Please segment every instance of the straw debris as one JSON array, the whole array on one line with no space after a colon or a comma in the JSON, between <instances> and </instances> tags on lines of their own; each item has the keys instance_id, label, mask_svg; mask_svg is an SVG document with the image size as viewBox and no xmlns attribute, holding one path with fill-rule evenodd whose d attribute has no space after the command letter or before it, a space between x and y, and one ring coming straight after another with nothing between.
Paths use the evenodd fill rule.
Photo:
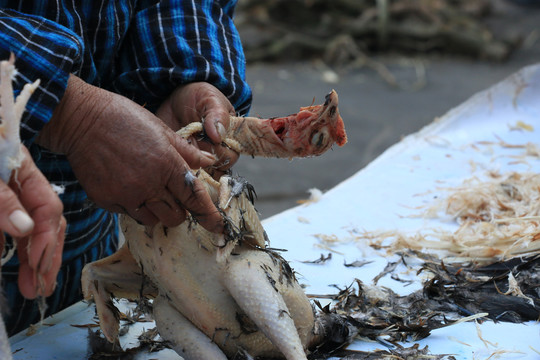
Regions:
<instances>
[{"instance_id":1,"label":"straw debris","mask_svg":"<svg viewBox=\"0 0 540 360\"><path fill-rule=\"evenodd\" d=\"M486 182L476 178L466 180L460 187L442 189L450 193L446 198L440 199L430 205L419 217L449 220L459 226L456 230L430 229L409 235L396 231L389 231L377 233L366 233L361 237L370 239L374 248L385 248L393 253L401 249L410 249L436 252L445 258L445 262L473 262L485 264L505 260L517 256L540 254L540 174L514 172L504 176L492 173Z\"/></svg>"}]
</instances>

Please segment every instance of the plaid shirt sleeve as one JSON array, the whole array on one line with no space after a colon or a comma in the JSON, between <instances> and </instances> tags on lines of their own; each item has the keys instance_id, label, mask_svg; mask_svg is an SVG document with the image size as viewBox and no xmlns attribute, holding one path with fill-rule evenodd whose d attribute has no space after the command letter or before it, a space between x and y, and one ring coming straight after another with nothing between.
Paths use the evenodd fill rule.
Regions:
<instances>
[{"instance_id":1,"label":"plaid shirt sleeve","mask_svg":"<svg viewBox=\"0 0 540 360\"><path fill-rule=\"evenodd\" d=\"M33 139L43 126L51 117L54 110L64 93L69 75L72 69L82 56L83 48L81 40L75 33L60 25L44 18L20 13L14 10L0 9L0 59L8 59L11 53L15 54L18 73L14 85L16 93L20 92L24 84L40 79L40 85L29 101L21 125L21 138L29 141Z\"/></svg>"},{"instance_id":2,"label":"plaid shirt sleeve","mask_svg":"<svg viewBox=\"0 0 540 360\"><path fill-rule=\"evenodd\" d=\"M245 80L245 60L239 36L234 26L232 17L236 1L201 1L163 0L137 11L131 27L127 34L120 57L114 85L115 90L153 110L180 84L199 81L210 82L228 97L239 114L247 113L251 100L251 92Z\"/></svg>"}]
</instances>

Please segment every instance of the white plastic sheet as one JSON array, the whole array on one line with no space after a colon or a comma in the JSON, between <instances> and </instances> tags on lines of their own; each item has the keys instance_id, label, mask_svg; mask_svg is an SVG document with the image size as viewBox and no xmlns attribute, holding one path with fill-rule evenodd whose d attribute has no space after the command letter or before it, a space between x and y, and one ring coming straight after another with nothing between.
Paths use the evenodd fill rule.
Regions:
<instances>
[{"instance_id":1,"label":"white plastic sheet","mask_svg":"<svg viewBox=\"0 0 540 360\"><path fill-rule=\"evenodd\" d=\"M539 156L526 156L524 148L500 147L501 139L505 144L524 145L529 142L540 146L540 65L528 67L504 81L477 95L418 132L403 139L362 170L323 195L318 202L297 207L270 218L265 223L272 246L289 249L285 256L302 276L301 281L309 285L305 292L316 294L335 293L329 284L335 284L343 288L351 284L356 277L368 285L390 260L357 239L361 233L394 230L413 234L427 228L457 228L457 224L409 216L421 213L417 208L432 202L434 198L448 195L440 188L459 185L473 176L484 177L488 171L509 172L540 172L540 160ZM479 325L480 333L474 323L464 323L436 330L427 338L418 342L422 347L428 345L432 354L454 354L461 359L513 358L518 359L540 359L540 326L536 321L523 324L496 323L488 321ZM316 234L337 238L339 245L331 247L333 258L323 265L304 264L297 260L313 260L330 251L317 246ZM378 281L378 285L390 287L401 295L405 295L419 288L421 278L416 278L416 284L407 287L387 276ZM384 349L380 344L356 341L350 348L361 350ZM359 268L348 268L342 264L369 258L375 262Z\"/></svg>"}]
</instances>

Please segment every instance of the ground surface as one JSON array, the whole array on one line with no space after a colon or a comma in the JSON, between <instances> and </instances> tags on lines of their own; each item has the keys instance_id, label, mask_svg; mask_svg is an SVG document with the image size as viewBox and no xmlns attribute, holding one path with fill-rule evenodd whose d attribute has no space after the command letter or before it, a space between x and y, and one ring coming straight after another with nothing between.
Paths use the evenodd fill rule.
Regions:
<instances>
[{"instance_id":1,"label":"ground surface","mask_svg":"<svg viewBox=\"0 0 540 360\"><path fill-rule=\"evenodd\" d=\"M263 219L296 205L297 201L308 197L308 189L315 188L326 191L355 173L404 136L413 133L476 93L496 83L525 66L540 62L540 8L531 8L516 6L504 1L499 1L491 20L495 32L522 34L525 43L504 63L492 63L460 57L442 56L405 57L398 55L387 55L373 58L387 67L402 86L400 90L389 85L373 70L366 67L342 71L335 69L339 79L335 82L327 82L328 68L316 61L272 64L252 64L248 66L247 76L254 92L254 101L250 115L263 117L286 115L297 112L299 107L310 105L315 97L315 104L324 102L324 95L334 88L339 94L341 115L344 119L349 141L344 148L336 148L320 157L290 161L274 159L252 159L244 156L236 165L235 171L246 178L254 185L258 195L257 207ZM419 75L426 82L418 89L413 89Z\"/></svg>"}]
</instances>

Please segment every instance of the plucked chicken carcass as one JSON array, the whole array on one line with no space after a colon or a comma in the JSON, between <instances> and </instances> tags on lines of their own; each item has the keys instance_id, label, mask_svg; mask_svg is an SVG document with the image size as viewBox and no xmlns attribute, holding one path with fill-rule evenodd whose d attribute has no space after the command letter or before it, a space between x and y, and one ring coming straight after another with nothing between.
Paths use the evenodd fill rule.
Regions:
<instances>
[{"instance_id":1,"label":"plucked chicken carcass","mask_svg":"<svg viewBox=\"0 0 540 360\"><path fill-rule=\"evenodd\" d=\"M328 319L316 318L311 304L300 286L287 262L275 252L267 248L267 237L252 202L252 187L242 178L226 175L216 181L201 168L186 177L187 181L196 176L203 184L225 219L225 234L215 234L207 231L192 217L177 227L169 228L159 224L151 228L143 226L125 215L120 222L127 243L114 255L86 266L83 272L82 284L85 298L94 300L105 337L113 343L117 338L119 326L118 313L112 302L112 297L136 298L141 296L154 298L153 313L159 333L184 359L228 359L242 352L254 357L285 358L291 360L306 359L306 351L324 341L329 324ZM231 117L229 133L223 143L238 152L255 156L280 157L287 158L319 155L336 143L341 146L347 141L343 123L338 111L338 95L333 91L327 96L324 104L302 108L297 114L280 118L262 119L246 117ZM202 123L192 123L178 132L186 138L202 131Z\"/></svg>"}]
</instances>

